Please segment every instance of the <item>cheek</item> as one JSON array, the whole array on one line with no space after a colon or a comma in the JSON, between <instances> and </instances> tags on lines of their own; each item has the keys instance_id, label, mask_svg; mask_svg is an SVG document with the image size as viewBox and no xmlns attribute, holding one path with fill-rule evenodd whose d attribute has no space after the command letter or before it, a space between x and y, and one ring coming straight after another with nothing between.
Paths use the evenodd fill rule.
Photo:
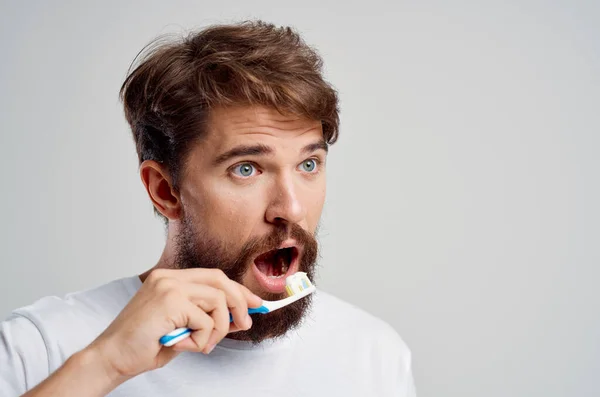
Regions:
<instances>
[{"instance_id":1,"label":"cheek","mask_svg":"<svg viewBox=\"0 0 600 397\"><path fill-rule=\"evenodd\" d=\"M207 189L204 195L204 201L205 203L202 216L212 234L217 236L222 240L237 243L245 241L250 236L257 219L260 219L260 208L256 205L259 201L246 192L240 190L230 189L216 184Z\"/></svg>"},{"instance_id":2,"label":"cheek","mask_svg":"<svg viewBox=\"0 0 600 397\"><path fill-rule=\"evenodd\" d=\"M325 201L326 195L326 185L324 181L323 182L314 187L310 189L306 192L306 196L304 202L307 203L307 218L308 226L310 230L315 230L320 220Z\"/></svg>"}]
</instances>

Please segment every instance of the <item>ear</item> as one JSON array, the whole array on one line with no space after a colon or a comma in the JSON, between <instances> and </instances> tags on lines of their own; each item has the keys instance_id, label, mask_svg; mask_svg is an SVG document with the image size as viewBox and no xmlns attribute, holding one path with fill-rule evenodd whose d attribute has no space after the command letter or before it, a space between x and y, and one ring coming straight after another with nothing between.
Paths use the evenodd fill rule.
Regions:
<instances>
[{"instance_id":1,"label":"ear","mask_svg":"<svg viewBox=\"0 0 600 397\"><path fill-rule=\"evenodd\" d=\"M171 183L171 179L165 168L157 162L152 160L146 160L140 166L140 176L150 199L157 210L169 220L179 219L181 210L181 202L178 195L173 188Z\"/></svg>"}]
</instances>

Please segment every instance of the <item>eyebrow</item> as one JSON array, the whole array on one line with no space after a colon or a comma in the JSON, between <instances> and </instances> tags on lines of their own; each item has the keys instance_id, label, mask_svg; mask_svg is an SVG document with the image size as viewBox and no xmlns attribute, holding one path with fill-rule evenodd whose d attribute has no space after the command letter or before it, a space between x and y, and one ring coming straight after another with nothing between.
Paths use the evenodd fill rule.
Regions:
<instances>
[{"instance_id":1,"label":"eyebrow","mask_svg":"<svg viewBox=\"0 0 600 397\"><path fill-rule=\"evenodd\" d=\"M269 146L262 144L256 144L252 145L243 145L237 146L216 157L214 161L214 165L217 166L233 158L248 156L265 156L273 154L274 150ZM307 145L301 149L301 154L308 154L320 150L324 150L327 154L328 150L328 145L325 141L322 140L314 142Z\"/></svg>"},{"instance_id":2,"label":"eyebrow","mask_svg":"<svg viewBox=\"0 0 600 397\"><path fill-rule=\"evenodd\" d=\"M301 153L306 154L308 154L314 152L318 150L324 150L327 154L328 152L329 145L323 140L321 140L307 145L301 150Z\"/></svg>"}]
</instances>

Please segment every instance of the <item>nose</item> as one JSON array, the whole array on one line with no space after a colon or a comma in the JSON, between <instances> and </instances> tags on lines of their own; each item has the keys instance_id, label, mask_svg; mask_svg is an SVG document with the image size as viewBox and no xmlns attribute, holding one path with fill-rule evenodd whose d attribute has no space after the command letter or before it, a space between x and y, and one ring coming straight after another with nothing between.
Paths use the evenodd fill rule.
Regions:
<instances>
[{"instance_id":1,"label":"nose","mask_svg":"<svg viewBox=\"0 0 600 397\"><path fill-rule=\"evenodd\" d=\"M300 224L304 219L306 215L306 210L299 196L299 188L296 186L292 176L285 176L283 175L278 177L271 192L272 196L265 214L265 218L268 223L275 224Z\"/></svg>"}]
</instances>

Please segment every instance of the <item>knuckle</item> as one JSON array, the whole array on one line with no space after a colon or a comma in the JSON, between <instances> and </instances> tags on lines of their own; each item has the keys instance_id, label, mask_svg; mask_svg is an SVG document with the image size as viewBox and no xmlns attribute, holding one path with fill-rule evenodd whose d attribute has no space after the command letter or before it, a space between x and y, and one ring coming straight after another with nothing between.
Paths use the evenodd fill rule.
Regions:
<instances>
[{"instance_id":1,"label":"knuckle","mask_svg":"<svg viewBox=\"0 0 600 397\"><path fill-rule=\"evenodd\" d=\"M180 311L180 308L182 303L181 298L181 294L173 290L169 290L171 291L164 292L160 298L163 306L168 312L168 313Z\"/></svg>"},{"instance_id":2,"label":"knuckle","mask_svg":"<svg viewBox=\"0 0 600 397\"><path fill-rule=\"evenodd\" d=\"M155 283L164 276L164 274L163 269L155 269L151 271L147 278L147 281L150 283Z\"/></svg>"},{"instance_id":3,"label":"knuckle","mask_svg":"<svg viewBox=\"0 0 600 397\"><path fill-rule=\"evenodd\" d=\"M236 297L241 301L245 303L248 301L247 296L243 289L244 287L240 285L239 288L236 288Z\"/></svg>"},{"instance_id":4,"label":"knuckle","mask_svg":"<svg viewBox=\"0 0 600 397\"><path fill-rule=\"evenodd\" d=\"M193 351L200 352L202 351L206 344L207 334L208 333L202 330L197 330L199 331L194 331L191 335L192 340L196 346L193 350Z\"/></svg>"},{"instance_id":5,"label":"knuckle","mask_svg":"<svg viewBox=\"0 0 600 397\"><path fill-rule=\"evenodd\" d=\"M238 290L234 295L235 302L236 307L240 308L244 310L247 310L248 306L248 303L244 295Z\"/></svg>"},{"instance_id":6,"label":"knuckle","mask_svg":"<svg viewBox=\"0 0 600 397\"><path fill-rule=\"evenodd\" d=\"M215 322L213 318L208 316L205 322L206 323L205 326L207 330L211 330L215 328Z\"/></svg>"},{"instance_id":7,"label":"knuckle","mask_svg":"<svg viewBox=\"0 0 600 397\"><path fill-rule=\"evenodd\" d=\"M228 334L230 325L228 316L224 317L226 318L221 319L221 321L219 321L218 325L215 326L215 328L221 338L226 336Z\"/></svg>"},{"instance_id":8,"label":"knuckle","mask_svg":"<svg viewBox=\"0 0 600 397\"><path fill-rule=\"evenodd\" d=\"M167 293L173 291L174 284L173 280L172 280L165 278L160 278L154 283L156 291L163 293Z\"/></svg>"},{"instance_id":9,"label":"knuckle","mask_svg":"<svg viewBox=\"0 0 600 397\"><path fill-rule=\"evenodd\" d=\"M217 329L215 335L217 340L216 341L217 344L219 342L227 336L227 330L219 330Z\"/></svg>"},{"instance_id":10,"label":"knuckle","mask_svg":"<svg viewBox=\"0 0 600 397\"><path fill-rule=\"evenodd\" d=\"M226 293L222 290L216 290L215 297L219 304L226 304Z\"/></svg>"},{"instance_id":11,"label":"knuckle","mask_svg":"<svg viewBox=\"0 0 600 397\"><path fill-rule=\"evenodd\" d=\"M224 272L220 269L213 269L212 271L215 278L220 281L223 282L228 279Z\"/></svg>"}]
</instances>

